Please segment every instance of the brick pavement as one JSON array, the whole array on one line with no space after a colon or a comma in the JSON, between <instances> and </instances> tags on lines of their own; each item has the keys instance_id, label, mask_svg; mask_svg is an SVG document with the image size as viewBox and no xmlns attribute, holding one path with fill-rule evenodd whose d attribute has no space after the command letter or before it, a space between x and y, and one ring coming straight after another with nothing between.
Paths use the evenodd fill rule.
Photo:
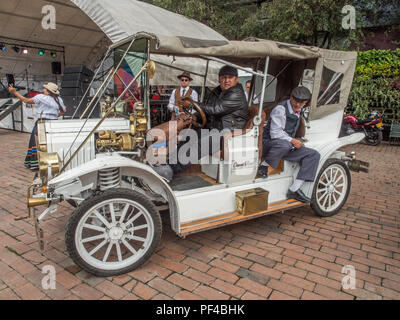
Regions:
<instances>
[{"instance_id":1,"label":"brick pavement","mask_svg":"<svg viewBox=\"0 0 400 320\"><path fill-rule=\"evenodd\" d=\"M73 208L66 204L55 214L45 219L43 227L47 244L43 256L39 252L31 221L14 221L14 217L21 217L26 213L25 206L26 189L34 174L22 166L29 135L0 129L0 143L2 147L0 174L0 299L162 299L341 299L345 300L362 299L400 299L400 248L399 244L400 226L400 147L384 144L378 147L372 147L362 144L346 147L346 151L355 150L359 158L372 162L369 175L352 173L352 190L346 205L337 216L324 219L316 216L309 207L291 211L189 236L185 239L178 238L168 227L168 214L163 217L164 233L159 247L156 252L142 268L125 275L106 279L93 277L75 265L68 256L64 242L65 225ZM41 285L43 277L42 267L46 265L53 265L56 269L56 290L44 290ZM343 289L341 283L344 276L341 268L350 264L356 268L356 290Z\"/></svg>"}]
</instances>

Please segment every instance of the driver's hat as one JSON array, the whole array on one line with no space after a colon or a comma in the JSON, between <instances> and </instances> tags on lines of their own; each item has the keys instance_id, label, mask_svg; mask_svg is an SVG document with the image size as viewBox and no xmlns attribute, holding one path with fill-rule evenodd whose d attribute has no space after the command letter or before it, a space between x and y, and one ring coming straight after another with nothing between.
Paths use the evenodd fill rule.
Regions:
<instances>
[{"instance_id":1,"label":"driver's hat","mask_svg":"<svg viewBox=\"0 0 400 320\"><path fill-rule=\"evenodd\" d=\"M299 101L307 101L311 99L311 95L310 90L303 86L298 86L292 90L291 96L296 100Z\"/></svg>"}]
</instances>

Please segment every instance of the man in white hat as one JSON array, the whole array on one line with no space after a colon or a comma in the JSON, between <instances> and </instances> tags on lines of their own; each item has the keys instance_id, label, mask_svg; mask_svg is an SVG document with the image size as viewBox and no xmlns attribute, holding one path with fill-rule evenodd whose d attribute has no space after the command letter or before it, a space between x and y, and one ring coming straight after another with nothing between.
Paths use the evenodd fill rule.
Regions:
<instances>
[{"instance_id":1,"label":"man in white hat","mask_svg":"<svg viewBox=\"0 0 400 320\"><path fill-rule=\"evenodd\" d=\"M36 112L38 119L47 120L56 120L60 116L66 112L66 107L63 101L59 96L59 92L58 87L56 84L49 82L43 86L44 93L36 96L32 98L27 98L18 93L16 89L11 86L9 88L9 92L14 95L23 102L27 104L36 104ZM35 170L38 168L37 148L35 136L37 135L37 120L36 122L31 135L27 155L25 161L25 167Z\"/></svg>"}]
</instances>

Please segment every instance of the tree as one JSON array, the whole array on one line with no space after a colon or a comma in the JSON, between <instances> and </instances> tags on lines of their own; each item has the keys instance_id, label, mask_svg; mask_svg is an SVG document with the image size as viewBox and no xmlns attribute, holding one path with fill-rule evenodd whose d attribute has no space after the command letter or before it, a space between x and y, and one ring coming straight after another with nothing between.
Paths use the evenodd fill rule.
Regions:
<instances>
[{"instance_id":1,"label":"tree","mask_svg":"<svg viewBox=\"0 0 400 320\"><path fill-rule=\"evenodd\" d=\"M233 40L254 37L329 48L347 48L351 41L362 39L361 25L366 21L380 20L392 7L396 8L400 5L400 0L265 0L233 0L229 1L215 0L145 0L148 2L166 9L192 18L209 26L229 39ZM342 26L342 21L345 15L341 12L344 5L353 5L356 9L357 28L345 30Z\"/></svg>"}]
</instances>

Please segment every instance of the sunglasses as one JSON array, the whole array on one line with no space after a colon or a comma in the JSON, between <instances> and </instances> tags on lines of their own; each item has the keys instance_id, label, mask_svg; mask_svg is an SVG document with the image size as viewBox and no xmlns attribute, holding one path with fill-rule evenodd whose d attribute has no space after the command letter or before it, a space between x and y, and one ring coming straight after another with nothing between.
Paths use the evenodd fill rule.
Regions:
<instances>
[{"instance_id":1,"label":"sunglasses","mask_svg":"<svg viewBox=\"0 0 400 320\"><path fill-rule=\"evenodd\" d=\"M181 78L181 82L189 82L190 80L186 78Z\"/></svg>"}]
</instances>

